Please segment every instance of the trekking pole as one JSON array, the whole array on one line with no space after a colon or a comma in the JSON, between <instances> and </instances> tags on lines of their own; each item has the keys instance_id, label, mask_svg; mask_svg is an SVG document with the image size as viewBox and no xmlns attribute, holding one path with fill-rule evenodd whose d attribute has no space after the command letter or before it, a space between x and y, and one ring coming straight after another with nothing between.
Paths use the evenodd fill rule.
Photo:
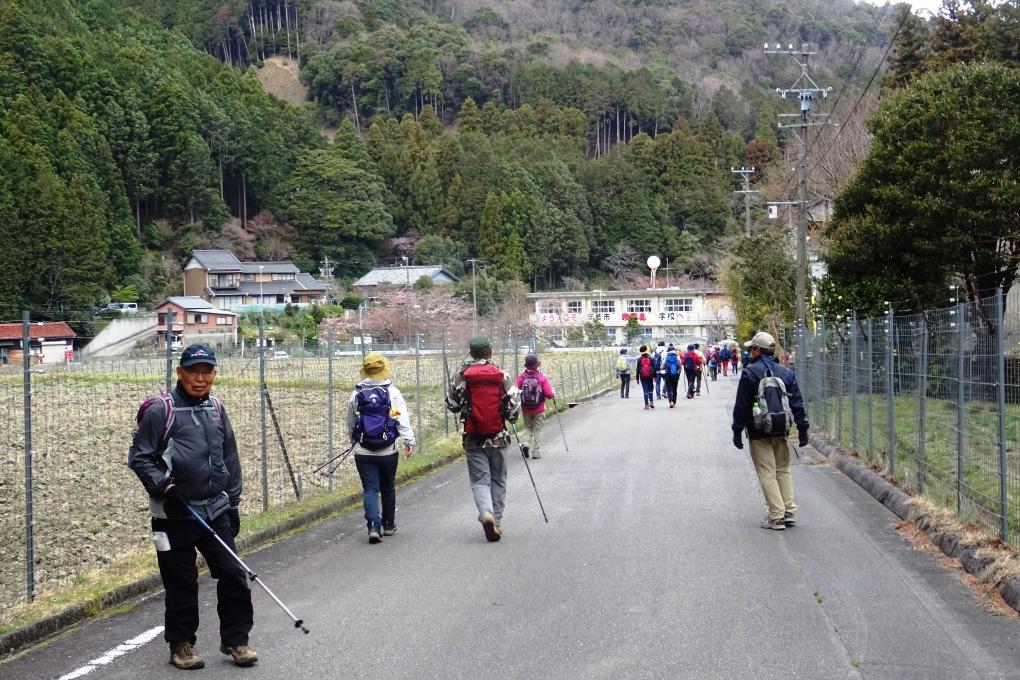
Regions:
<instances>
[{"instance_id":1,"label":"trekking pole","mask_svg":"<svg viewBox=\"0 0 1020 680\"><path fill-rule=\"evenodd\" d=\"M710 380L706 378L703 378L702 383L703 381L706 391L706 395L710 394L709 384Z\"/></svg>"},{"instance_id":2,"label":"trekking pole","mask_svg":"<svg viewBox=\"0 0 1020 680\"><path fill-rule=\"evenodd\" d=\"M556 400L554 395L552 399L557 413L557 419L563 440L564 445L567 452L569 452L569 447L566 440L565 436L565 432L562 423L560 419L560 414Z\"/></svg>"},{"instance_id":3,"label":"trekking pole","mask_svg":"<svg viewBox=\"0 0 1020 680\"><path fill-rule=\"evenodd\" d=\"M528 457L519 438L514 422L510 421L511 428L518 446L521 451L522 457L530 478L545 522L548 523L549 521L545 511L527 459Z\"/></svg>"},{"instance_id":4,"label":"trekking pole","mask_svg":"<svg viewBox=\"0 0 1020 680\"><path fill-rule=\"evenodd\" d=\"M354 449L354 443L350 447L335 456L313 470L312 473L315 474L338 459L340 459L334 467L330 469L327 475L331 474L343 463L346 458Z\"/></svg>"},{"instance_id":5,"label":"trekking pole","mask_svg":"<svg viewBox=\"0 0 1020 680\"><path fill-rule=\"evenodd\" d=\"M207 530L236 561L244 569L249 580L253 581L259 584L263 589L284 611L294 622L295 628L300 628L306 635L310 632L303 624L303 620L296 617L291 611L246 564L226 543L194 509L190 504L186 504L185 506L190 514L198 521L203 528Z\"/></svg>"}]
</instances>

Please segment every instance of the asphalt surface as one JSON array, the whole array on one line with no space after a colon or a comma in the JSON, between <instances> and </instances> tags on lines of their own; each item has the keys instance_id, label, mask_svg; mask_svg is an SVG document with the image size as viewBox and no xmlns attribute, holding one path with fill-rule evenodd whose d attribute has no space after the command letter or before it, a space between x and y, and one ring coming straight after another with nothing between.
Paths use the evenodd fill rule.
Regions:
<instances>
[{"instance_id":1,"label":"asphalt surface","mask_svg":"<svg viewBox=\"0 0 1020 680\"><path fill-rule=\"evenodd\" d=\"M736 381L720 378L707 394L669 409L642 410L640 392L623 401L612 394L579 406L563 418L571 452L565 452L556 423L548 422L543 459L530 463L550 520L544 524L519 454L512 457L503 541L489 545L477 522L463 462L398 491L398 534L369 546L359 510L250 555L249 563L312 630L303 636L259 588L255 589L256 625L251 641L261 658L256 667L238 670L219 654L213 584L204 578L198 648L208 666L186 678L405 678L554 680L586 678L811 679L1020 679L1020 621L993 614L931 555L914 550L893 528L897 518L831 466L801 457L794 471L800 524L782 533L758 528L764 509L748 454L731 447L728 425ZM77 677L116 679L180 678L185 672L170 667L161 634L140 635L162 624L162 594L144 599L133 611L85 624L58 640L0 666L2 680Z\"/></svg>"}]
</instances>

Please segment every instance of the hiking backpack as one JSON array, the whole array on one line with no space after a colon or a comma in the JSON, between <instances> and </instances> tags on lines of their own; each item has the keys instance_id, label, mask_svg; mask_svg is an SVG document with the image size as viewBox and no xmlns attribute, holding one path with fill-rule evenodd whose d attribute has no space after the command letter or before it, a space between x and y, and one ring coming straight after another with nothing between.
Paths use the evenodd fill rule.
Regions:
<instances>
[{"instance_id":1,"label":"hiking backpack","mask_svg":"<svg viewBox=\"0 0 1020 680\"><path fill-rule=\"evenodd\" d=\"M725 362L730 360L731 356L730 350L726 348L722 348L719 352L718 356L720 361Z\"/></svg>"},{"instance_id":2,"label":"hiking backpack","mask_svg":"<svg viewBox=\"0 0 1020 680\"><path fill-rule=\"evenodd\" d=\"M667 355L665 363L667 372L672 376L678 375L680 371L680 363L679 359L675 353Z\"/></svg>"},{"instance_id":3,"label":"hiking backpack","mask_svg":"<svg viewBox=\"0 0 1020 680\"><path fill-rule=\"evenodd\" d=\"M646 354L641 356L638 361L638 372L641 377L652 377L654 372L653 359Z\"/></svg>"},{"instance_id":4,"label":"hiking backpack","mask_svg":"<svg viewBox=\"0 0 1020 680\"><path fill-rule=\"evenodd\" d=\"M625 355L620 355L617 362L617 371L620 373L625 373L629 372L628 362Z\"/></svg>"},{"instance_id":5,"label":"hiking backpack","mask_svg":"<svg viewBox=\"0 0 1020 680\"><path fill-rule=\"evenodd\" d=\"M792 427L793 421L793 416L789 403L788 393L784 381L773 374L771 369L766 366L765 371L759 382L757 394L758 413L754 415L754 426L759 432L775 436L786 436Z\"/></svg>"},{"instance_id":6,"label":"hiking backpack","mask_svg":"<svg viewBox=\"0 0 1020 680\"><path fill-rule=\"evenodd\" d=\"M662 354L656 351L652 355L652 363L654 372L659 372L662 368Z\"/></svg>"},{"instance_id":7,"label":"hiking backpack","mask_svg":"<svg viewBox=\"0 0 1020 680\"><path fill-rule=\"evenodd\" d=\"M355 390L355 425L351 435L352 440L369 450L380 450L393 446L398 436L397 422L391 415L392 408L390 400L388 385L356 385Z\"/></svg>"},{"instance_id":8,"label":"hiking backpack","mask_svg":"<svg viewBox=\"0 0 1020 680\"><path fill-rule=\"evenodd\" d=\"M686 371L695 371L697 368L697 359L693 351L689 351L684 354L683 362L683 366Z\"/></svg>"},{"instance_id":9,"label":"hiking backpack","mask_svg":"<svg viewBox=\"0 0 1020 680\"><path fill-rule=\"evenodd\" d=\"M539 378L537 372L526 372L521 384L521 405L525 408L533 409L540 407L545 398L544 392Z\"/></svg>"},{"instance_id":10,"label":"hiking backpack","mask_svg":"<svg viewBox=\"0 0 1020 680\"><path fill-rule=\"evenodd\" d=\"M503 408L504 388L504 373L496 366L488 362L480 364L472 364L463 369L465 405L464 425L466 433L481 438L488 438L504 431L504 412Z\"/></svg>"}]
</instances>

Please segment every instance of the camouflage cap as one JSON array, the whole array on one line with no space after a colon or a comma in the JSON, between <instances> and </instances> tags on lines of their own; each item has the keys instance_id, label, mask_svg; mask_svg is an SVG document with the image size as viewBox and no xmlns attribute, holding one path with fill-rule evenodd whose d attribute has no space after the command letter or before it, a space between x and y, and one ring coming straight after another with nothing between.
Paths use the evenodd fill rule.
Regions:
<instances>
[{"instance_id":1,"label":"camouflage cap","mask_svg":"<svg viewBox=\"0 0 1020 680\"><path fill-rule=\"evenodd\" d=\"M480 335L471 338L469 342L469 350L473 353L478 353L487 351L491 349L491 343L488 337Z\"/></svg>"}]
</instances>

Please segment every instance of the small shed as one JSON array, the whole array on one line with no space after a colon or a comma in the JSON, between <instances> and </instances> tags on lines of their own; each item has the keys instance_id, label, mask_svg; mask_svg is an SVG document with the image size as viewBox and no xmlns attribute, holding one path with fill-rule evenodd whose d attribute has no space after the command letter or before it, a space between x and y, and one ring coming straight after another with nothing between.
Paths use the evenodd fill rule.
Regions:
<instances>
[{"instance_id":1,"label":"small shed","mask_svg":"<svg viewBox=\"0 0 1020 680\"><path fill-rule=\"evenodd\" d=\"M73 360L73 341L77 334L64 322L34 322L29 325L30 336L29 351L34 363L58 363ZM23 361L24 352L23 341L23 325L19 323L0 324L0 366Z\"/></svg>"}]
</instances>

